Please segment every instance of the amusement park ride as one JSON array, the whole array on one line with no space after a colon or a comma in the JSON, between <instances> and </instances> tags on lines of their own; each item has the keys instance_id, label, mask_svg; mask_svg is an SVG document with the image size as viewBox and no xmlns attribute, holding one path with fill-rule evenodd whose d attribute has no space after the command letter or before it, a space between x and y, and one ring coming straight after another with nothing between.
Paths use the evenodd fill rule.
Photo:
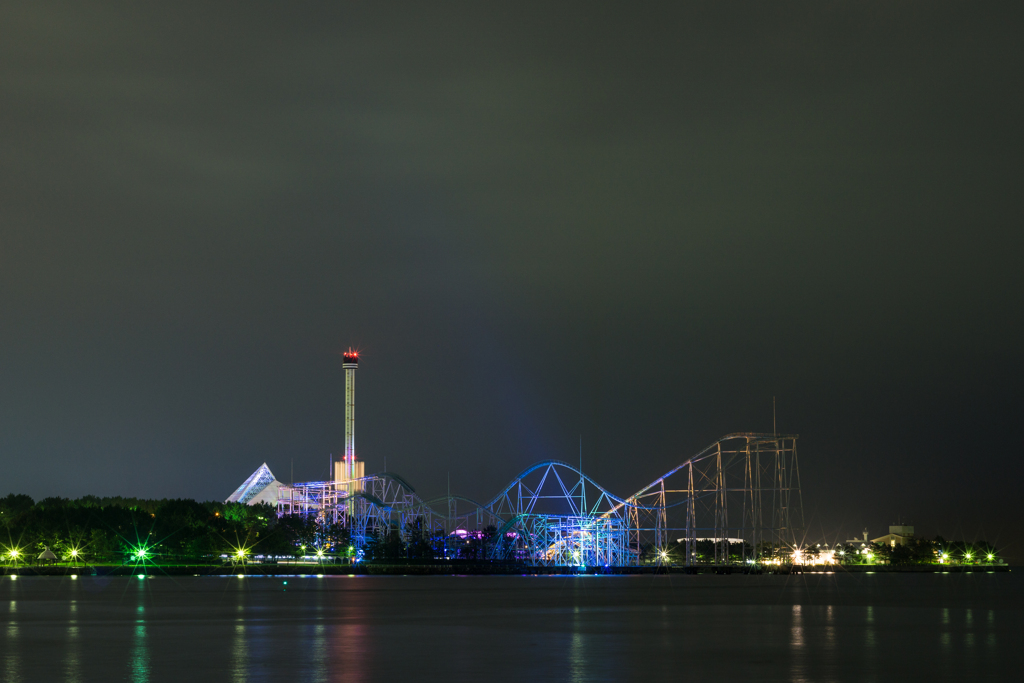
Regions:
<instances>
[{"instance_id":1,"label":"amusement park ride","mask_svg":"<svg viewBox=\"0 0 1024 683\"><path fill-rule=\"evenodd\" d=\"M519 474L505 488L485 504L455 494L423 501L409 483L392 471L366 475L354 449L354 381L359 355L351 350L343 355L346 379L344 460L335 463L333 480L286 485L276 481L265 464L228 499L245 503L276 501L279 515L315 515L328 522L348 526L353 546L363 548L371 538L382 538L393 530L405 535L410 524L421 519L422 530L459 541L475 531L493 527L490 558L546 566L629 566L639 564L646 554L663 552L673 540L685 549L685 565L695 562L698 541L713 541L715 565L761 562L770 550L799 547L803 523L796 434L742 433L727 434L627 498L614 495L570 463L552 460L536 463Z\"/></svg>"}]
</instances>

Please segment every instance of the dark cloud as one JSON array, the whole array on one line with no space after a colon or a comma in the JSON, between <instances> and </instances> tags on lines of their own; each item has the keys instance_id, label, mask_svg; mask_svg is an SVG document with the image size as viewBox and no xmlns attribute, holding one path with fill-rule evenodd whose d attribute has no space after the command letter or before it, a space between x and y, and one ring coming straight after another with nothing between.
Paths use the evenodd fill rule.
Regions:
<instances>
[{"instance_id":1,"label":"dark cloud","mask_svg":"<svg viewBox=\"0 0 1024 683\"><path fill-rule=\"evenodd\" d=\"M322 477L341 440L339 348L361 345L358 444L373 470L387 463L427 492L453 488L483 499L536 458L573 456L582 433L587 469L619 493L631 492L725 432L771 428L771 396L779 397L779 428L801 433L805 502L817 532L834 537L905 516L927 533L982 535L1004 544L1023 542L1015 499L1020 450L1009 437L1021 414L1022 246L1016 195L1022 151L1019 16L977 4L849 3L649 8L447 5L121 4L100 7L34 2L9 4L0 15L0 461L3 487L37 496L97 494L222 498L265 459L282 479Z\"/></svg>"}]
</instances>

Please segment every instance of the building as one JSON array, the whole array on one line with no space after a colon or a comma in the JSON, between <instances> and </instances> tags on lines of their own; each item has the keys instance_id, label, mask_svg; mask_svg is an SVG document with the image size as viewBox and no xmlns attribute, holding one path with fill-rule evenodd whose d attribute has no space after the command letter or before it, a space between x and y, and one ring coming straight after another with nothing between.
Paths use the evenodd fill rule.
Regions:
<instances>
[{"instance_id":1,"label":"building","mask_svg":"<svg viewBox=\"0 0 1024 683\"><path fill-rule=\"evenodd\" d=\"M869 532L867 528L865 528L862 533L864 538L859 538L849 539L845 541L845 544L850 545L864 547L870 542L868 538Z\"/></svg>"},{"instance_id":2,"label":"building","mask_svg":"<svg viewBox=\"0 0 1024 683\"><path fill-rule=\"evenodd\" d=\"M277 506L280 490L283 484L276 479L265 462L224 502L229 503L234 502L252 505L264 503Z\"/></svg>"},{"instance_id":3,"label":"building","mask_svg":"<svg viewBox=\"0 0 1024 683\"><path fill-rule=\"evenodd\" d=\"M914 527L907 525L890 525L888 534L884 536L871 540L872 543L883 545L905 545L914 538Z\"/></svg>"}]
</instances>

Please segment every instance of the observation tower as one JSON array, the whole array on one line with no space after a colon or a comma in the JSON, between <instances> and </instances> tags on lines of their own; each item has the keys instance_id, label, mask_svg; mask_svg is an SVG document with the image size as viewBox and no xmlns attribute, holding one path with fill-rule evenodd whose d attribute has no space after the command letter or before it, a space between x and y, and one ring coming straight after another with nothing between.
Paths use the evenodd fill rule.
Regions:
<instances>
[{"instance_id":1,"label":"observation tower","mask_svg":"<svg viewBox=\"0 0 1024 683\"><path fill-rule=\"evenodd\" d=\"M344 454L342 460L335 463L334 481L338 483L361 479L364 475L364 463L356 458L354 440L354 411L355 373L358 367L358 352L351 349L343 353L343 367L345 374L345 403L344 426ZM347 487L350 494L359 489L353 483Z\"/></svg>"}]
</instances>

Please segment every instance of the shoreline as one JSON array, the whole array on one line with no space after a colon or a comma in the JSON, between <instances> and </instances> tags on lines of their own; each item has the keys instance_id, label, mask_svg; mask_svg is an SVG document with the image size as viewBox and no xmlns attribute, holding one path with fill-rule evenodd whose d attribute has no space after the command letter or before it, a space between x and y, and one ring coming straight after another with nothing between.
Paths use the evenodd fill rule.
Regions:
<instances>
[{"instance_id":1,"label":"shoreline","mask_svg":"<svg viewBox=\"0 0 1024 683\"><path fill-rule=\"evenodd\" d=\"M267 564L237 565L150 565L142 566L120 565L44 566L0 567L0 576L42 576L51 577L108 576L113 577L136 576L316 576L354 575L367 576L440 575L456 576L465 575L483 576L490 575L686 575L709 574L729 575L852 574L891 573L895 574L1002 573L1011 571L1010 565L976 565L958 566L924 565L886 566L859 565L828 567L782 567L759 571L737 566L708 566L686 567L664 566L583 568L560 566L551 567L497 564L360 564L355 566L327 564Z\"/></svg>"}]
</instances>

